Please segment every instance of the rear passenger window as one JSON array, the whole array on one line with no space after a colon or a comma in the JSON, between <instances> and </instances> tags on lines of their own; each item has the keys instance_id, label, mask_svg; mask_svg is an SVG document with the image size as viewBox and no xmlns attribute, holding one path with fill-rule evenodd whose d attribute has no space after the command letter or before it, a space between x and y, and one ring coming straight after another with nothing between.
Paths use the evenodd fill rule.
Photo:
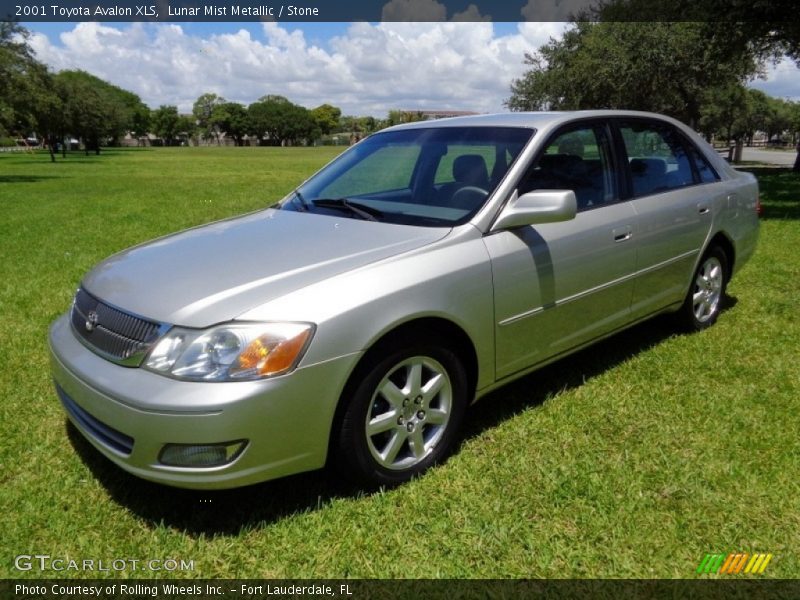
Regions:
<instances>
[{"instance_id":1,"label":"rear passenger window","mask_svg":"<svg viewBox=\"0 0 800 600\"><path fill-rule=\"evenodd\" d=\"M690 147L689 152L698 174L701 183L712 183L719 180L719 176L704 156L694 147Z\"/></svg>"},{"instance_id":2,"label":"rear passenger window","mask_svg":"<svg viewBox=\"0 0 800 600\"><path fill-rule=\"evenodd\" d=\"M615 201L617 197L616 182L610 158L610 142L604 128L596 125L586 125L563 132L550 141L544 152L538 159L523 180L518 190L520 194L539 189L556 189L571 190L575 192L578 210L595 207Z\"/></svg>"},{"instance_id":3,"label":"rear passenger window","mask_svg":"<svg viewBox=\"0 0 800 600\"><path fill-rule=\"evenodd\" d=\"M636 123L623 123L620 129L628 157L634 196L644 196L689 186L695 183L691 164L685 148L678 135L673 128L667 125L648 122Z\"/></svg>"}]
</instances>

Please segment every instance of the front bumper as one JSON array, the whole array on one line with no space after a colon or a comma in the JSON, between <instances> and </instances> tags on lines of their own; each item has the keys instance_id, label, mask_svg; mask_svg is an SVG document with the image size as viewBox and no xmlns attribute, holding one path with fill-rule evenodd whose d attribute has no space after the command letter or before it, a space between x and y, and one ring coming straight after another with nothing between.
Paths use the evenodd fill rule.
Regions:
<instances>
[{"instance_id":1,"label":"front bumper","mask_svg":"<svg viewBox=\"0 0 800 600\"><path fill-rule=\"evenodd\" d=\"M49 336L53 377L69 418L89 442L120 467L142 478L178 487L212 489L236 487L318 468L325 464L331 427L337 403L347 378L361 355L352 354L297 369L288 375L253 382L193 382L179 381L139 368L124 367L110 362L93 353L76 339L66 314L52 325ZM171 467L159 463L158 457L165 444L215 444L233 440L248 440L247 445L231 464L208 468Z\"/></svg>"}]
</instances>

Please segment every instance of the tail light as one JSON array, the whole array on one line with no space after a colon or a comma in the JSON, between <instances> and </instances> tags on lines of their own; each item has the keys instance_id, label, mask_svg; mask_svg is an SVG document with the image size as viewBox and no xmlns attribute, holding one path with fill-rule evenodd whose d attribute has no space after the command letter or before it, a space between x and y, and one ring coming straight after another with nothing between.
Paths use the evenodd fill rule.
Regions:
<instances>
[{"instance_id":1,"label":"tail light","mask_svg":"<svg viewBox=\"0 0 800 600\"><path fill-rule=\"evenodd\" d=\"M760 196L758 195L757 194L755 208L757 216L761 217L763 210L760 200Z\"/></svg>"}]
</instances>

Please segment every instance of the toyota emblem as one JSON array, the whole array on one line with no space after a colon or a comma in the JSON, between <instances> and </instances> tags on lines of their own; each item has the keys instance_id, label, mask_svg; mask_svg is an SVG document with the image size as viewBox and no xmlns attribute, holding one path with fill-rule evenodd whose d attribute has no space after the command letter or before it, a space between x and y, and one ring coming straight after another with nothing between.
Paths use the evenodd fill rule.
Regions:
<instances>
[{"instance_id":1,"label":"toyota emblem","mask_svg":"<svg viewBox=\"0 0 800 600\"><path fill-rule=\"evenodd\" d=\"M97 312L92 310L88 313L85 324L85 327L88 332L94 331L93 330L98 323L98 316Z\"/></svg>"}]
</instances>

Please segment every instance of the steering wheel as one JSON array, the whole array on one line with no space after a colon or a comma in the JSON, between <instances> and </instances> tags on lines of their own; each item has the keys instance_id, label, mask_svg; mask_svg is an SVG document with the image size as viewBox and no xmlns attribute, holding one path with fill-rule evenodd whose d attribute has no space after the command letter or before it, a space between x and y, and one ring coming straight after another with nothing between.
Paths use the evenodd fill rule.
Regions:
<instances>
[{"instance_id":1,"label":"steering wheel","mask_svg":"<svg viewBox=\"0 0 800 600\"><path fill-rule=\"evenodd\" d=\"M451 198L449 204L452 207L472 210L482 204L488 195L488 191L476 186L465 186L456 191Z\"/></svg>"}]
</instances>

